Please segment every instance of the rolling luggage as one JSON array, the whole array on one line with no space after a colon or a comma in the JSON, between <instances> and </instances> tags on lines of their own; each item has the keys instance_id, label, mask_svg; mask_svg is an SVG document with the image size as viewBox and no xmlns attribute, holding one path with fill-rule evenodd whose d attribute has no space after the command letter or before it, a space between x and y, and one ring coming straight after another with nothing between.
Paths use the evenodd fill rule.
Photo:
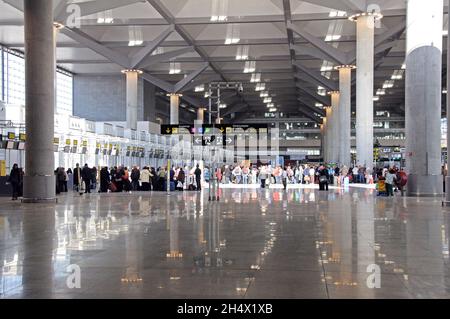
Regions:
<instances>
[{"instance_id":1,"label":"rolling luggage","mask_svg":"<svg viewBox=\"0 0 450 319\"><path fill-rule=\"evenodd\" d=\"M110 183L109 186L109 190L112 192L117 192L117 187L114 183Z\"/></svg>"}]
</instances>

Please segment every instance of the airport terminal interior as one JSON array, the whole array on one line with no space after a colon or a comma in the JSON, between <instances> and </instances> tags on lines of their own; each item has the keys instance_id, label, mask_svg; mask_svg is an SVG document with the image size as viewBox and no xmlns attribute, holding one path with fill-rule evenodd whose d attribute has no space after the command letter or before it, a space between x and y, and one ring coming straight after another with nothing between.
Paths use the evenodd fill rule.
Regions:
<instances>
[{"instance_id":1,"label":"airport terminal interior","mask_svg":"<svg viewBox=\"0 0 450 319\"><path fill-rule=\"evenodd\" d=\"M450 105L446 87L450 73L448 0L1 0L0 5L0 299L450 299L450 177L447 148Z\"/></svg>"}]
</instances>

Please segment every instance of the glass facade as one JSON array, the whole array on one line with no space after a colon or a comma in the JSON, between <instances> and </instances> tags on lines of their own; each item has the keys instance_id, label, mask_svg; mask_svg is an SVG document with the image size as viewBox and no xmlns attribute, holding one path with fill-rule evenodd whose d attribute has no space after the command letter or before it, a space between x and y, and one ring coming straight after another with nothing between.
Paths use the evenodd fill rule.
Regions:
<instances>
[{"instance_id":1,"label":"glass facade","mask_svg":"<svg viewBox=\"0 0 450 319\"><path fill-rule=\"evenodd\" d=\"M10 50L0 46L1 59L0 80L1 86L0 96L2 100L8 104L15 105L25 105L25 61L22 53ZM73 78L71 74L62 70L58 69L56 79L57 84L56 97L56 112L62 114L73 115Z\"/></svg>"}]
</instances>

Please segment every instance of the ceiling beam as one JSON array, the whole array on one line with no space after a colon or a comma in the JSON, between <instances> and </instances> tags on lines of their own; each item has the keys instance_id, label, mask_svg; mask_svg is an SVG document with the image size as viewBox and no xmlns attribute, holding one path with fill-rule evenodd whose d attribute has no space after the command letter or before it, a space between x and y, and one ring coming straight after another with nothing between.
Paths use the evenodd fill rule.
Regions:
<instances>
[{"instance_id":1,"label":"ceiling beam","mask_svg":"<svg viewBox=\"0 0 450 319\"><path fill-rule=\"evenodd\" d=\"M88 35L84 33L80 30L76 28L65 27L60 30L60 34L61 33L86 47L90 49L111 61L125 68L130 68L130 59L127 57L103 45Z\"/></svg>"},{"instance_id":2,"label":"ceiling beam","mask_svg":"<svg viewBox=\"0 0 450 319\"><path fill-rule=\"evenodd\" d=\"M158 47L175 31L174 25L170 25L167 29L162 32L156 39L148 44L144 47L139 50L131 59L131 68L136 68L140 67L143 61Z\"/></svg>"},{"instance_id":3,"label":"ceiling beam","mask_svg":"<svg viewBox=\"0 0 450 319\"><path fill-rule=\"evenodd\" d=\"M317 81L318 82L323 86L328 89L333 91L338 90L338 84L333 81L326 78L319 72L308 68L298 62L293 62L294 65L301 71L305 73L310 77Z\"/></svg>"},{"instance_id":4,"label":"ceiling beam","mask_svg":"<svg viewBox=\"0 0 450 319\"><path fill-rule=\"evenodd\" d=\"M176 93L180 92L184 88L191 82L196 78L204 71L209 67L209 63L207 62L205 62L199 69L186 76L183 80L179 81L174 87L174 91L172 92Z\"/></svg>"},{"instance_id":5,"label":"ceiling beam","mask_svg":"<svg viewBox=\"0 0 450 319\"><path fill-rule=\"evenodd\" d=\"M312 35L305 30L296 26L292 23L288 21L287 28L291 30L306 40L328 57L327 61L328 60L333 61L338 64L347 64L347 57L345 53L328 44L328 43Z\"/></svg>"},{"instance_id":6,"label":"ceiling beam","mask_svg":"<svg viewBox=\"0 0 450 319\"><path fill-rule=\"evenodd\" d=\"M194 48L191 46L180 49L168 52L155 55L151 55L146 58L142 61L139 66L142 68L146 68L152 65L153 65L173 59L181 55L194 51Z\"/></svg>"},{"instance_id":7,"label":"ceiling beam","mask_svg":"<svg viewBox=\"0 0 450 319\"><path fill-rule=\"evenodd\" d=\"M329 106L331 104L330 102L330 98L318 95L317 93L301 85L297 82L297 88L301 91L305 93L312 98L312 99L325 106Z\"/></svg>"}]
</instances>

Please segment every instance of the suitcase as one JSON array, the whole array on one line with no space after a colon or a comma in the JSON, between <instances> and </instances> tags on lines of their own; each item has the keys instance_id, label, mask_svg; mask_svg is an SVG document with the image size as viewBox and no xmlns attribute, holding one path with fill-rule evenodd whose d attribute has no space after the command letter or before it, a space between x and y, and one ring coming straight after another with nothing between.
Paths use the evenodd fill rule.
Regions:
<instances>
[{"instance_id":1,"label":"suitcase","mask_svg":"<svg viewBox=\"0 0 450 319\"><path fill-rule=\"evenodd\" d=\"M115 184L114 183L110 183L109 186L109 190L112 192L117 192L117 188Z\"/></svg>"}]
</instances>

